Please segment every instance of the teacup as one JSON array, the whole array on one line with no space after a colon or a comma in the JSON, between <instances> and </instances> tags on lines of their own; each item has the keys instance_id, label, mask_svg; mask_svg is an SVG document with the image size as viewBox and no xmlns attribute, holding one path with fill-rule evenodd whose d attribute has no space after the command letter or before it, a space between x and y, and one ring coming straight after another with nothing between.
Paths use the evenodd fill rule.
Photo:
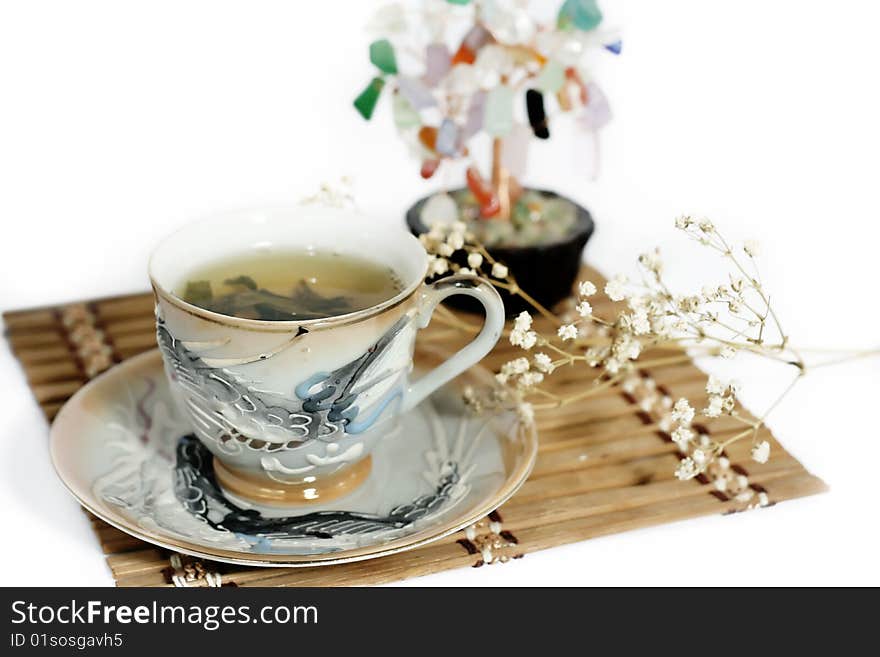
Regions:
<instances>
[{"instance_id":1,"label":"teacup","mask_svg":"<svg viewBox=\"0 0 880 657\"><path fill-rule=\"evenodd\" d=\"M155 295L158 341L174 396L190 420L195 434L213 454L215 478L228 494L261 504L290 505L334 499L355 489L370 474L372 448L394 428L395 420L437 389L483 358L499 340L505 318L501 299L492 285L476 277L457 275L426 285L427 254L418 240L404 231L384 229L352 210L308 205L298 207L230 212L192 224L166 238L154 251L148 268ZM226 316L188 303L174 293L188 272L222 258L290 248L328 251L365 257L392 268L402 285L399 293L371 307L341 315L301 321L272 321ZM417 331L427 325L438 302L456 293L471 296L483 305L486 317L481 332L458 353L415 381L409 381Z\"/></svg>"}]
</instances>

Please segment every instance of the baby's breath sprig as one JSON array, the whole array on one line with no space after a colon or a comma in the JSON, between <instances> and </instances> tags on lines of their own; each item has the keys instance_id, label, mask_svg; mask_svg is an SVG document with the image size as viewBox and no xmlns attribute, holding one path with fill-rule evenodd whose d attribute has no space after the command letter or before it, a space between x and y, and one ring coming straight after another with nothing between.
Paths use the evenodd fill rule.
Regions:
<instances>
[{"instance_id":1,"label":"baby's breath sprig","mask_svg":"<svg viewBox=\"0 0 880 657\"><path fill-rule=\"evenodd\" d=\"M679 448L682 457L674 475L682 481L705 475L718 490L753 505L766 505L767 499L750 488L746 477L731 469L726 453L734 442L751 440L750 457L759 464L768 461L772 445L760 433L768 416L811 368L790 342L764 288L757 265L758 245L750 240L735 248L709 220L684 216L676 219L676 227L697 243L718 253L729 267L722 283L704 285L699 291L682 294L672 292L664 277L664 264L657 248L638 256L639 281L630 281L625 275L614 276L603 285L604 302L596 284L587 280L578 282L572 299L555 313L543 307L518 286L512 272L478 243L463 222L436 225L419 237L429 254L428 278L452 272L484 277L493 285L523 299L534 310L521 312L505 334L510 344L526 353L502 365L495 376L496 386L487 391L468 390L464 400L478 410L501 406L514 407L523 419L531 421L535 410L553 409L605 392L620 384L630 395L640 387L638 373L648 367L688 362L694 356L733 358L747 352L794 368L793 380L759 418L752 418L737 404L738 385L709 376L706 385L707 403L697 411L688 399L659 398L655 389L639 391L644 410L656 411L658 428L667 433ZM565 387L576 391L561 395L546 387L546 379L566 367L580 367L584 385ZM693 427L698 413L705 422L724 416L743 428L721 441ZM458 329L475 332L480 328L444 310L440 320ZM877 349L810 366L814 367L879 353Z\"/></svg>"}]
</instances>

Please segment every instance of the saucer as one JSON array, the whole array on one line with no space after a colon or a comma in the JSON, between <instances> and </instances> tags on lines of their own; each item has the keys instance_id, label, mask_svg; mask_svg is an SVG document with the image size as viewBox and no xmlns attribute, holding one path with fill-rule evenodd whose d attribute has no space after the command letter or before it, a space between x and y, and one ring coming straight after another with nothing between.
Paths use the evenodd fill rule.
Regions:
<instances>
[{"instance_id":1,"label":"saucer","mask_svg":"<svg viewBox=\"0 0 880 657\"><path fill-rule=\"evenodd\" d=\"M60 479L85 508L108 523L149 543L197 557L252 566L307 566L333 564L378 557L418 547L469 526L497 508L519 488L532 469L538 449L534 425L521 423L514 413L475 416L463 405L461 385L485 383L491 375L478 366L439 390L387 428L387 433L372 453L372 469L364 483L347 495L329 502L279 507L255 505L218 486L210 452L199 442L172 399L157 349L125 361L98 377L75 394L59 413L51 429L50 454ZM448 353L428 355L442 360Z\"/></svg>"}]
</instances>

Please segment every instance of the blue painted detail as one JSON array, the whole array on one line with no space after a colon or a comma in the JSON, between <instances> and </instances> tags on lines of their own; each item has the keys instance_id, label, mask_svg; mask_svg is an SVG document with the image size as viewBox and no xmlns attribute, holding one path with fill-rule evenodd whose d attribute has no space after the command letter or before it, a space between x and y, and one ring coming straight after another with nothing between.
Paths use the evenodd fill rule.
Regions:
<instances>
[{"instance_id":1,"label":"blue painted detail","mask_svg":"<svg viewBox=\"0 0 880 657\"><path fill-rule=\"evenodd\" d=\"M622 50L622 40L618 40L611 43L604 45L605 49L614 54L617 55L621 54Z\"/></svg>"},{"instance_id":2,"label":"blue painted detail","mask_svg":"<svg viewBox=\"0 0 880 657\"><path fill-rule=\"evenodd\" d=\"M367 417L359 421L353 420L346 424L344 431L348 434L359 434L364 432L371 428L385 409L397 398L402 398L404 390L400 387L391 391L386 398L378 403Z\"/></svg>"},{"instance_id":3,"label":"blue painted detail","mask_svg":"<svg viewBox=\"0 0 880 657\"><path fill-rule=\"evenodd\" d=\"M271 543L267 537L261 536L256 536L235 532L236 537L247 542L254 552L260 554L265 554L273 551Z\"/></svg>"},{"instance_id":4,"label":"blue painted detail","mask_svg":"<svg viewBox=\"0 0 880 657\"><path fill-rule=\"evenodd\" d=\"M295 387L295 393L299 399L304 400L310 397L309 391L311 387L331 376L331 373L327 372L317 372Z\"/></svg>"},{"instance_id":5,"label":"blue painted detail","mask_svg":"<svg viewBox=\"0 0 880 657\"><path fill-rule=\"evenodd\" d=\"M343 412L339 413L339 419L345 420L351 422L355 420L359 412L359 408L356 406L352 406Z\"/></svg>"}]
</instances>

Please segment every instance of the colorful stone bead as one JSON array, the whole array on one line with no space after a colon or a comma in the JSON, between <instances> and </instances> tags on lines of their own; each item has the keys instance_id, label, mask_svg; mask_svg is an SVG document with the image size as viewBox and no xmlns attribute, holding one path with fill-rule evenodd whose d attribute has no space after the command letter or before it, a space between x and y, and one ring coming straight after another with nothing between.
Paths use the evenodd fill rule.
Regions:
<instances>
[{"instance_id":1,"label":"colorful stone bead","mask_svg":"<svg viewBox=\"0 0 880 657\"><path fill-rule=\"evenodd\" d=\"M501 164L509 173L514 178L519 178L524 176L526 172L528 154L529 146L532 140L532 132L529 128L522 124L517 124L507 136L502 140L501 159Z\"/></svg>"},{"instance_id":2,"label":"colorful stone bead","mask_svg":"<svg viewBox=\"0 0 880 657\"><path fill-rule=\"evenodd\" d=\"M614 54L617 55L621 54L622 50L622 40L618 40L604 45L605 49Z\"/></svg>"},{"instance_id":3,"label":"colorful stone bead","mask_svg":"<svg viewBox=\"0 0 880 657\"><path fill-rule=\"evenodd\" d=\"M473 26L465 35L462 43L466 44L470 49L476 52L492 39L491 34L479 23Z\"/></svg>"},{"instance_id":4,"label":"colorful stone bead","mask_svg":"<svg viewBox=\"0 0 880 657\"><path fill-rule=\"evenodd\" d=\"M477 202L481 206L488 205L492 200L495 195L494 191L474 166L469 166L466 171L466 179L467 185L474 196Z\"/></svg>"},{"instance_id":5,"label":"colorful stone bead","mask_svg":"<svg viewBox=\"0 0 880 657\"><path fill-rule=\"evenodd\" d=\"M423 79L426 84L433 87L446 76L451 67L451 56L449 50L445 44L439 43L432 43L427 46L426 51L426 71Z\"/></svg>"},{"instance_id":6,"label":"colorful stone bead","mask_svg":"<svg viewBox=\"0 0 880 657\"><path fill-rule=\"evenodd\" d=\"M414 109L419 110L436 105L437 101L429 89L419 80L414 78L399 76L397 80L399 92L404 95Z\"/></svg>"},{"instance_id":7,"label":"colorful stone bead","mask_svg":"<svg viewBox=\"0 0 880 657\"><path fill-rule=\"evenodd\" d=\"M427 179L431 178L437 170L441 162L437 159L427 159L422 162L420 172L421 178Z\"/></svg>"},{"instance_id":8,"label":"colorful stone bead","mask_svg":"<svg viewBox=\"0 0 880 657\"><path fill-rule=\"evenodd\" d=\"M504 136L513 128L513 89L505 85L499 85L492 89L488 94L485 105L483 128L489 135L497 137Z\"/></svg>"},{"instance_id":9,"label":"colorful stone bead","mask_svg":"<svg viewBox=\"0 0 880 657\"><path fill-rule=\"evenodd\" d=\"M437 127L429 126L422 126L418 132L418 138L420 143L426 148L431 151L436 151L436 146L438 131Z\"/></svg>"},{"instance_id":10,"label":"colorful stone bead","mask_svg":"<svg viewBox=\"0 0 880 657\"><path fill-rule=\"evenodd\" d=\"M588 31L596 28L602 22L602 14L597 5L596 0L565 0L559 11L557 19L557 27L561 29L576 29L584 31Z\"/></svg>"},{"instance_id":11,"label":"colorful stone bead","mask_svg":"<svg viewBox=\"0 0 880 657\"><path fill-rule=\"evenodd\" d=\"M565 79L565 68L558 62L552 59L543 67L541 71L535 79L535 87L546 94L554 94L563 86Z\"/></svg>"},{"instance_id":12,"label":"colorful stone bead","mask_svg":"<svg viewBox=\"0 0 880 657\"><path fill-rule=\"evenodd\" d=\"M373 113L381 92L384 87L385 81L379 77L374 77L368 85L354 101L354 106L364 119L369 120Z\"/></svg>"},{"instance_id":13,"label":"colorful stone bead","mask_svg":"<svg viewBox=\"0 0 880 657\"><path fill-rule=\"evenodd\" d=\"M578 120L582 128L593 131L597 131L609 123L612 117L611 109L606 96L599 86L593 82L589 82L586 86L586 93L588 100Z\"/></svg>"},{"instance_id":14,"label":"colorful stone bead","mask_svg":"<svg viewBox=\"0 0 880 657\"><path fill-rule=\"evenodd\" d=\"M476 59L476 52L491 39L491 35L481 24L476 24L467 32L458 50L452 58L452 64L455 65L461 63L472 64Z\"/></svg>"},{"instance_id":15,"label":"colorful stone bead","mask_svg":"<svg viewBox=\"0 0 880 657\"><path fill-rule=\"evenodd\" d=\"M526 106L528 119L535 136L540 139L548 139L550 135L547 123L547 119L544 106L543 93L534 89L529 89L526 93Z\"/></svg>"},{"instance_id":16,"label":"colorful stone bead","mask_svg":"<svg viewBox=\"0 0 880 657\"><path fill-rule=\"evenodd\" d=\"M483 125L485 106L487 95L486 91L480 90L471 96L470 102L462 131L462 138L466 140L480 131Z\"/></svg>"},{"instance_id":17,"label":"colorful stone bead","mask_svg":"<svg viewBox=\"0 0 880 657\"><path fill-rule=\"evenodd\" d=\"M488 89L498 85L503 78L514 71L514 62L510 53L511 49L489 43L480 50L472 67L473 69L477 86Z\"/></svg>"},{"instance_id":18,"label":"colorful stone bead","mask_svg":"<svg viewBox=\"0 0 880 657\"><path fill-rule=\"evenodd\" d=\"M480 215L485 218L490 218L497 215L501 209L500 202L497 196L494 193L487 203L480 206Z\"/></svg>"},{"instance_id":19,"label":"colorful stone bead","mask_svg":"<svg viewBox=\"0 0 880 657\"><path fill-rule=\"evenodd\" d=\"M585 52L584 34L574 31L545 30L539 33L535 40L540 51L564 66L572 66L579 63Z\"/></svg>"},{"instance_id":20,"label":"colorful stone bead","mask_svg":"<svg viewBox=\"0 0 880 657\"><path fill-rule=\"evenodd\" d=\"M460 64L472 64L476 58L476 52L468 47L465 43L462 43L459 48L453 56L451 63L454 66Z\"/></svg>"},{"instance_id":21,"label":"colorful stone bead","mask_svg":"<svg viewBox=\"0 0 880 657\"><path fill-rule=\"evenodd\" d=\"M467 64L460 64L453 67L443 82L443 87L447 93L454 96L465 97L469 96L474 93L479 89L479 84L474 66Z\"/></svg>"},{"instance_id":22,"label":"colorful stone bead","mask_svg":"<svg viewBox=\"0 0 880 657\"><path fill-rule=\"evenodd\" d=\"M405 32L408 27L404 7L399 3L394 3L383 5L377 9L369 20L366 27L368 32L379 35L398 34Z\"/></svg>"},{"instance_id":23,"label":"colorful stone bead","mask_svg":"<svg viewBox=\"0 0 880 657\"><path fill-rule=\"evenodd\" d=\"M400 130L405 130L416 126L421 123L421 119L418 113L404 95L399 92L394 92L392 103L393 119L396 127Z\"/></svg>"},{"instance_id":24,"label":"colorful stone bead","mask_svg":"<svg viewBox=\"0 0 880 657\"><path fill-rule=\"evenodd\" d=\"M497 42L507 45L515 45L529 42L535 34L537 28L534 21L528 11L522 7L516 6L510 3L497 0L483 0L481 7L481 16L482 22Z\"/></svg>"},{"instance_id":25,"label":"colorful stone bead","mask_svg":"<svg viewBox=\"0 0 880 657\"><path fill-rule=\"evenodd\" d=\"M581 104L586 105L589 101L587 87L577 69L573 67L571 67L566 70L566 77L576 84L578 91Z\"/></svg>"},{"instance_id":26,"label":"colorful stone bead","mask_svg":"<svg viewBox=\"0 0 880 657\"><path fill-rule=\"evenodd\" d=\"M380 39L370 44L369 50L371 62L382 72L393 75L397 74L398 70L394 50L390 42L386 39Z\"/></svg>"},{"instance_id":27,"label":"colorful stone bead","mask_svg":"<svg viewBox=\"0 0 880 657\"><path fill-rule=\"evenodd\" d=\"M574 106L570 96L569 90L565 84L556 94L557 100L561 110L565 112L572 110Z\"/></svg>"},{"instance_id":28,"label":"colorful stone bead","mask_svg":"<svg viewBox=\"0 0 880 657\"><path fill-rule=\"evenodd\" d=\"M450 157L455 155L458 150L458 145L459 133L458 126L450 119L446 118L442 122L438 131L435 143L435 148L436 152L442 155Z\"/></svg>"}]
</instances>

